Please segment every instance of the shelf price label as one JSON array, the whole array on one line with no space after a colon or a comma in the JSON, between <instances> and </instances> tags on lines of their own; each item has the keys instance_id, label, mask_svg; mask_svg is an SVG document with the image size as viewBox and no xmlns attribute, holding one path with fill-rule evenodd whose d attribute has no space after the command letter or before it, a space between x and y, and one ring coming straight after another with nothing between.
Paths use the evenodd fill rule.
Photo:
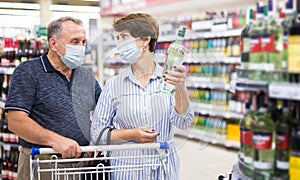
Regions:
<instances>
[{"instance_id":1,"label":"shelf price label","mask_svg":"<svg viewBox=\"0 0 300 180\"><path fill-rule=\"evenodd\" d=\"M294 84L284 83L279 83L275 84L271 84L269 88L270 96L270 97L277 98L287 99L294 100L300 100L300 87Z\"/></svg>"}]
</instances>

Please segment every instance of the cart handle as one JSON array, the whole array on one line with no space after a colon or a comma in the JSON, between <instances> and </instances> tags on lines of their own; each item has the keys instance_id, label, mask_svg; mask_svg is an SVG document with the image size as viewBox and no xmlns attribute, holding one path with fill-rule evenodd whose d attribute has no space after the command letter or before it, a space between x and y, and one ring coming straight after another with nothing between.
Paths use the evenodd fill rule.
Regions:
<instances>
[{"instance_id":1,"label":"cart handle","mask_svg":"<svg viewBox=\"0 0 300 180\"><path fill-rule=\"evenodd\" d=\"M89 146L82 146L80 147L83 153L84 152L98 152L105 151L124 150L133 150L152 149L169 149L169 143L167 142L161 142L159 143L139 143L115 145L109 145ZM33 147L31 150L30 155L50 154L58 154L58 152L57 152L51 148L41 148Z\"/></svg>"}]
</instances>

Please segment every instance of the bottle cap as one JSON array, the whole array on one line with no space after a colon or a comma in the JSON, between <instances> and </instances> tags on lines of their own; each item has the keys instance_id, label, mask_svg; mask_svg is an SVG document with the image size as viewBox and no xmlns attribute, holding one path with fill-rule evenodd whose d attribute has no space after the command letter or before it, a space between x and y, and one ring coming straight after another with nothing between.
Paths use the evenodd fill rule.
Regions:
<instances>
[{"instance_id":1,"label":"bottle cap","mask_svg":"<svg viewBox=\"0 0 300 180\"><path fill-rule=\"evenodd\" d=\"M268 3L268 9L269 11L273 11L273 0L269 0Z\"/></svg>"},{"instance_id":2,"label":"bottle cap","mask_svg":"<svg viewBox=\"0 0 300 180\"><path fill-rule=\"evenodd\" d=\"M183 37L185 36L185 34L187 27L182 25L181 25L178 30L178 36Z\"/></svg>"},{"instance_id":3,"label":"bottle cap","mask_svg":"<svg viewBox=\"0 0 300 180\"><path fill-rule=\"evenodd\" d=\"M293 9L293 0L287 0L286 3L286 9Z\"/></svg>"}]
</instances>

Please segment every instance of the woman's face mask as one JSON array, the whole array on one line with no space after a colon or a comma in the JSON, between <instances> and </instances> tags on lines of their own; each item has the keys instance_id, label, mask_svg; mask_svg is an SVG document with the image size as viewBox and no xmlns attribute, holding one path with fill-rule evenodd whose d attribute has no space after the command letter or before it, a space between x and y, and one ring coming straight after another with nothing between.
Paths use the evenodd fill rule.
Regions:
<instances>
[{"instance_id":1,"label":"woman's face mask","mask_svg":"<svg viewBox=\"0 0 300 180\"><path fill-rule=\"evenodd\" d=\"M64 56L63 56L57 52L57 53L60 57L62 61L63 61L65 65L72 69L74 69L78 67L84 63L85 57L85 46L70 45L68 44L64 47L66 48L66 52Z\"/></svg>"},{"instance_id":2,"label":"woman's face mask","mask_svg":"<svg viewBox=\"0 0 300 180\"><path fill-rule=\"evenodd\" d=\"M131 38L121 43L119 43L117 44L117 48L121 58L128 62L128 63L132 64L136 62L138 60L142 53L142 50L137 47L136 43L134 38Z\"/></svg>"}]
</instances>

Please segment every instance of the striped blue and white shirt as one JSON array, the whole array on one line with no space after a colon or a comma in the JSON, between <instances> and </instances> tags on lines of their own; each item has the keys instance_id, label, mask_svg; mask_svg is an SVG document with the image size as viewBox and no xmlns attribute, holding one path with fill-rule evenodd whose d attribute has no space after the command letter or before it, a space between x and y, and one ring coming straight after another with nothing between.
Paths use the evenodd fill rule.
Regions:
<instances>
[{"instance_id":1,"label":"striped blue and white shirt","mask_svg":"<svg viewBox=\"0 0 300 180\"><path fill-rule=\"evenodd\" d=\"M99 143L96 143L98 137L101 130L106 127L109 126L111 121L116 129L132 129L140 127L146 127L154 130L160 133L155 142L169 141L173 141L174 133L174 127L185 129L191 126L194 114L190 106L185 113L179 114L175 111L174 104L174 95L161 92L158 88L159 83L162 77L163 68L158 64L156 64L156 68L147 85L144 87L140 84L136 76L133 74L130 66L124 70L118 75L108 80L104 87L97 104L94 114L91 129L91 136L92 144L106 144L106 133L104 133ZM179 157L174 143L170 143L170 154L168 157L169 166L162 169L154 166L139 172L119 172L111 173L112 179L165 179L179 179ZM120 156L157 154L158 150L140 150L138 151L125 151L111 152L111 157ZM110 162L112 166L132 166L143 162L146 160L113 160ZM127 142L131 144L135 142Z\"/></svg>"}]
</instances>

